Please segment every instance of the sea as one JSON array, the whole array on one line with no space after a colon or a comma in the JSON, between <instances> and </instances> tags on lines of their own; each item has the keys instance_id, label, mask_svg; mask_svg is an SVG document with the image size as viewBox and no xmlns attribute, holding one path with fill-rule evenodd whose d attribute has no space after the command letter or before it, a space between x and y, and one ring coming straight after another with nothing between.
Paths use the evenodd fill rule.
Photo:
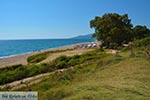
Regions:
<instances>
[{"instance_id":1,"label":"sea","mask_svg":"<svg viewBox=\"0 0 150 100\"><path fill-rule=\"evenodd\" d=\"M49 49L54 48L55 48L71 45L80 43L91 42L96 41L93 39L30 39L28 40L0 40L0 58L4 58L17 55L24 54L36 51Z\"/></svg>"}]
</instances>

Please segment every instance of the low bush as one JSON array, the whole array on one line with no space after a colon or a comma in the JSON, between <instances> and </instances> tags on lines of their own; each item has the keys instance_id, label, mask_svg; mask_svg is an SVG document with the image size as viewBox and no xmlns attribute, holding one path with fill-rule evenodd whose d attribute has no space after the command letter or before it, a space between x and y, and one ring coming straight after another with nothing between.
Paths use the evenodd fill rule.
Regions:
<instances>
[{"instance_id":1,"label":"low bush","mask_svg":"<svg viewBox=\"0 0 150 100\"><path fill-rule=\"evenodd\" d=\"M146 38L138 40L135 41L134 44L135 47L144 47L150 45L150 37L146 37Z\"/></svg>"},{"instance_id":2,"label":"low bush","mask_svg":"<svg viewBox=\"0 0 150 100\"><path fill-rule=\"evenodd\" d=\"M60 69L68 67L67 66L67 65L66 61L61 61L56 64L57 69Z\"/></svg>"},{"instance_id":3,"label":"low bush","mask_svg":"<svg viewBox=\"0 0 150 100\"><path fill-rule=\"evenodd\" d=\"M70 58L66 56L62 55L64 56L61 56L55 59L54 62L57 63L64 61L64 62L68 62Z\"/></svg>"},{"instance_id":4,"label":"low bush","mask_svg":"<svg viewBox=\"0 0 150 100\"><path fill-rule=\"evenodd\" d=\"M99 55L95 53L89 54L91 53L87 54L81 55L76 55L72 57L62 56L61 56L57 58L53 61L55 64L57 69L60 69L65 68L79 64L84 62L88 60L99 58L103 55L102 54L100 55Z\"/></svg>"},{"instance_id":5,"label":"low bush","mask_svg":"<svg viewBox=\"0 0 150 100\"><path fill-rule=\"evenodd\" d=\"M2 72L6 72L12 70L14 70L23 66L22 64L18 64L16 65L9 66L1 68L0 69L0 74Z\"/></svg>"},{"instance_id":6,"label":"low bush","mask_svg":"<svg viewBox=\"0 0 150 100\"><path fill-rule=\"evenodd\" d=\"M27 58L28 63L37 63L45 59L46 59L49 54L48 52L44 52L46 53L42 53L31 56Z\"/></svg>"}]
</instances>

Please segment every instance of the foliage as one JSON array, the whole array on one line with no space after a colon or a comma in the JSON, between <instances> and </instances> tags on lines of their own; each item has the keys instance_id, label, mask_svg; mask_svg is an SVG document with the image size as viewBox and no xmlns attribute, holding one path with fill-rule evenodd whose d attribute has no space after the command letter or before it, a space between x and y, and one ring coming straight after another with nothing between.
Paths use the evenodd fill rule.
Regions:
<instances>
[{"instance_id":1,"label":"foliage","mask_svg":"<svg viewBox=\"0 0 150 100\"><path fill-rule=\"evenodd\" d=\"M121 15L115 13L111 14L113 13L107 13L109 14L105 14L101 17L95 17L95 19L91 20L90 23L90 27L95 29L95 32L93 36L97 38L96 39L103 42L103 45L109 48L112 48L114 46L119 46L123 44L123 43L127 43L133 39L133 36L131 28L132 27L131 20L129 19L127 14Z\"/></svg>"},{"instance_id":2,"label":"foliage","mask_svg":"<svg viewBox=\"0 0 150 100\"><path fill-rule=\"evenodd\" d=\"M60 69L68 67L67 66L67 62L69 61L69 57L65 56L61 56L57 58L53 61L55 62L57 68Z\"/></svg>"},{"instance_id":3,"label":"foliage","mask_svg":"<svg viewBox=\"0 0 150 100\"><path fill-rule=\"evenodd\" d=\"M0 69L0 74L2 72L6 72L12 70L16 70L14 69L19 68L23 66L24 65L18 64L16 65L8 66L1 68Z\"/></svg>"},{"instance_id":4,"label":"foliage","mask_svg":"<svg viewBox=\"0 0 150 100\"><path fill-rule=\"evenodd\" d=\"M57 58L53 61L49 63L45 63L37 65L16 65L11 67L10 65L10 67L2 68L0 70L1 71L0 76L0 83L1 85L4 84L14 81L29 77L44 73L50 72L58 69L67 68L73 66L77 65L75 64L80 64L88 60L99 58L103 57L103 54L101 55L94 53L90 54L78 55L72 57L62 56L61 56Z\"/></svg>"},{"instance_id":5,"label":"foliage","mask_svg":"<svg viewBox=\"0 0 150 100\"><path fill-rule=\"evenodd\" d=\"M43 52L45 53L41 53L39 54L33 55L27 58L28 63L37 63L47 58L49 54L48 52Z\"/></svg>"},{"instance_id":6,"label":"foliage","mask_svg":"<svg viewBox=\"0 0 150 100\"><path fill-rule=\"evenodd\" d=\"M150 46L150 37L148 37L138 40L134 41L134 47L143 47Z\"/></svg>"},{"instance_id":7,"label":"foliage","mask_svg":"<svg viewBox=\"0 0 150 100\"><path fill-rule=\"evenodd\" d=\"M23 66L17 68L13 70L8 70L4 72L1 72L0 75L0 83L1 85L4 84L14 81L22 79L28 77L43 73L44 73L48 71L52 71L53 70L50 65L46 64L48 65L44 65L43 64L39 65L25 65L27 66L23 65L25 66L21 65Z\"/></svg>"},{"instance_id":8,"label":"foliage","mask_svg":"<svg viewBox=\"0 0 150 100\"><path fill-rule=\"evenodd\" d=\"M150 36L150 30L145 26L138 25L133 28L134 36L135 39L140 39Z\"/></svg>"}]
</instances>

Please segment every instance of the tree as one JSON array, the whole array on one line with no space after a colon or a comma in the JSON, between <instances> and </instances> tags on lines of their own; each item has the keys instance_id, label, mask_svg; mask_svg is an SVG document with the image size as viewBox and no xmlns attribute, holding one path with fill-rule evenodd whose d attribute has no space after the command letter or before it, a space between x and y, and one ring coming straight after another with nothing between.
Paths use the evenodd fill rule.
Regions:
<instances>
[{"instance_id":1,"label":"tree","mask_svg":"<svg viewBox=\"0 0 150 100\"><path fill-rule=\"evenodd\" d=\"M145 26L138 25L133 28L134 36L135 39L140 39L144 38L148 36L150 36L150 30Z\"/></svg>"},{"instance_id":2,"label":"tree","mask_svg":"<svg viewBox=\"0 0 150 100\"><path fill-rule=\"evenodd\" d=\"M111 48L115 46L119 46L123 44L123 43L127 43L133 39L132 29L131 29L132 27L131 20L129 19L127 14L121 15L114 13L107 13L109 14L105 14L101 17L96 16L95 19L91 20L90 23L90 27L95 29L95 33L93 34L93 38L94 37L98 40L103 42L103 45L109 48Z\"/></svg>"}]
</instances>

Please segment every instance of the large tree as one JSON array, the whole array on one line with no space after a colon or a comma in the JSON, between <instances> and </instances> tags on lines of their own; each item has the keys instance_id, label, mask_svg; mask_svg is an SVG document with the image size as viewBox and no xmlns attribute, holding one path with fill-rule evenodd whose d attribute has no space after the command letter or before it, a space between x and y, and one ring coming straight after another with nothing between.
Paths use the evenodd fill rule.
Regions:
<instances>
[{"instance_id":1,"label":"large tree","mask_svg":"<svg viewBox=\"0 0 150 100\"><path fill-rule=\"evenodd\" d=\"M145 26L138 25L133 28L134 36L135 39L140 39L150 36L150 30Z\"/></svg>"},{"instance_id":2,"label":"large tree","mask_svg":"<svg viewBox=\"0 0 150 100\"><path fill-rule=\"evenodd\" d=\"M95 19L94 19L90 21L90 27L95 29L95 32L93 36L98 40L103 42L103 46L104 44L105 46L111 48L114 44L116 47L116 45L118 46L124 44L122 43L127 43L133 39L132 29L131 29L132 27L131 20L129 19L127 14L121 15L120 15L116 13L107 13L109 14L105 14L101 17L96 16Z\"/></svg>"}]
</instances>

